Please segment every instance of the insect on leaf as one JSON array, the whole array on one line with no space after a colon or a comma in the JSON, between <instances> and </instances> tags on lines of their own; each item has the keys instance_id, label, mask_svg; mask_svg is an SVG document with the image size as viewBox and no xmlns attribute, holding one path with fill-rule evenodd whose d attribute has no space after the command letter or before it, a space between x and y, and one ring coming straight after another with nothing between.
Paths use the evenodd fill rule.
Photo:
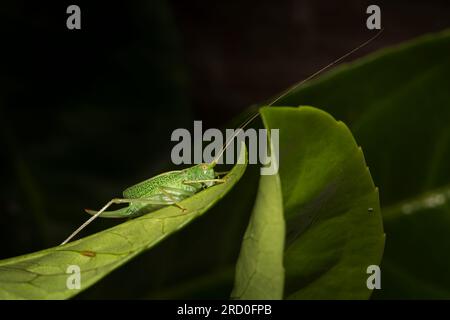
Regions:
<instances>
[{"instance_id":1,"label":"insect on leaf","mask_svg":"<svg viewBox=\"0 0 450 320\"><path fill-rule=\"evenodd\" d=\"M180 209L174 206L169 206L87 237L64 245L33 253L0 261L0 299L63 299L71 297L91 286L111 272L145 250L150 249L165 238L184 227L192 221L202 215L224 196L239 180L245 171L247 163L247 152L243 144L244 152L240 152L240 158L238 162L226 176L226 182L206 189L181 202L188 211L183 213ZM73 274L68 272L70 266L78 266L80 271L80 289L69 289L67 285L68 278Z\"/></svg>"}]
</instances>

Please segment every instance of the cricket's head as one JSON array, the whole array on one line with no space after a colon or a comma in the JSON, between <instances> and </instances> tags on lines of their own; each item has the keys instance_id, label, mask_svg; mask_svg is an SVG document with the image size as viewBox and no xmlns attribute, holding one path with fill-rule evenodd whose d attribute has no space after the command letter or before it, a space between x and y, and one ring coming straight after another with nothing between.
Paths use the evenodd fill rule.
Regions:
<instances>
[{"instance_id":1,"label":"cricket's head","mask_svg":"<svg viewBox=\"0 0 450 320\"><path fill-rule=\"evenodd\" d=\"M215 172L213 168L214 168L215 163L202 163L192 167L191 171L191 175L192 175L191 179L196 180L210 180L215 178Z\"/></svg>"}]
</instances>

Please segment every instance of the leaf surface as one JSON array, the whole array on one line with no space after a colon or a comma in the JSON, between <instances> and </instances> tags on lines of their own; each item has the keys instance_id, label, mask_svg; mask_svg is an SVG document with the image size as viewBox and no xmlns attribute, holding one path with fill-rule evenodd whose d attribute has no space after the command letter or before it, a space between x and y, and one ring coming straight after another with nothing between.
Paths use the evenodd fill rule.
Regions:
<instances>
[{"instance_id":1,"label":"leaf surface","mask_svg":"<svg viewBox=\"0 0 450 320\"><path fill-rule=\"evenodd\" d=\"M311 107L265 107L261 111L266 129L279 129L279 173L281 184L284 219L279 218L280 205L277 201L277 187L276 178L261 177L258 198L243 244L237 270L234 293L252 299L264 297L280 298L280 279L284 279L284 297L290 299L367 299L371 293L366 284L368 266L380 264L384 243L384 237L377 190L373 183L362 153L348 128L325 112ZM273 268L273 257L282 256L286 275L277 263ZM286 221L286 229L277 227L282 220ZM270 184L273 189L272 193L266 191ZM263 203L270 203L274 208Z\"/></svg>"}]
</instances>

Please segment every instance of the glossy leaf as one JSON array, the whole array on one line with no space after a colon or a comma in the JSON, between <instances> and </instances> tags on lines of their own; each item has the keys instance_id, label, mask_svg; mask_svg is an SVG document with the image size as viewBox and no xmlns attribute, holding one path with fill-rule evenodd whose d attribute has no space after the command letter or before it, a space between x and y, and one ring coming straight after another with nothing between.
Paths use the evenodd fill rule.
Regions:
<instances>
[{"instance_id":1,"label":"glossy leaf","mask_svg":"<svg viewBox=\"0 0 450 320\"><path fill-rule=\"evenodd\" d=\"M278 211L256 204L239 259L235 288L244 298L260 298L265 296L261 293L272 289L276 293L265 293L275 297L279 285L273 280L283 278L283 270L279 268L265 268L278 249L283 256L286 271L284 297L290 299L367 299L371 293L366 284L368 266L380 263L384 242L384 238L377 190L373 183L361 150L356 144L351 133L346 126L321 110L309 107L284 107L276 108L268 107L261 110L266 129L280 129L279 154L281 187L286 225L286 242L284 248L278 244L285 239L284 228L274 228L279 224ZM265 192L257 196L260 203L276 203L277 187L274 179L272 193ZM267 178L261 178L260 193L268 186ZM256 226L262 226L273 232L253 231ZM252 237L252 251L246 241L250 233Z\"/></svg>"},{"instance_id":2,"label":"glossy leaf","mask_svg":"<svg viewBox=\"0 0 450 320\"><path fill-rule=\"evenodd\" d=\"M169 206L159 210L82 239L60 246L26 255L0 261L0 299L61 299L71 297L92 285L112 271L143 251L151 248L168 236L182 228L209 209L230 190L241 177L246 167L246 152L241 152L240 157L243 164L236 164L227 177L226 182L207 189L183 201L182 205L188 209L188 213L181 213L177 207ZM72 265L79 266L81 273L81 286L80 290L69 289L66 284L71 274L66 273Z\"/></svg>"},{"instance_id":3,"label":"glossy leaf","mask_svg":"<svg viewBox=\"0 0 450 320\"><path fill-rule=\"evenodd\" d=\"M231 297L235 299L279 299L283 298L284 278L283 256L285 235L285 223L283 213L281 186L278 174L273 175L262 175L260 179L257 197L250 221L243 239L240 255L236 268L235 285Z\"/></svg>"}]
</instances>

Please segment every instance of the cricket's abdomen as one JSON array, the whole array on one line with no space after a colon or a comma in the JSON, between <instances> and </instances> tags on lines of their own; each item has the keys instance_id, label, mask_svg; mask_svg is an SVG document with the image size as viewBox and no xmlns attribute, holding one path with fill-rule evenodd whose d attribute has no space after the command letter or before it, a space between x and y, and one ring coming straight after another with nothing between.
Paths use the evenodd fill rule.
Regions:
<instances>
[{"instance_id":1,"label":"cricket's abdomen","mask_svg":"<svg viewBox=\"0 0 450 320\"><path fill-rule=\"evenodd\" d=\"M170 171L165 173L164 173L136 184L126 189L123 193L124 198L133 199L149 197L161 193L161 188L169 188L180 189L193 194L199 191L195 187L188 185L184 184L183 181L187 180L186 175L184 171Z\"/></svg>"}]
</instances>

